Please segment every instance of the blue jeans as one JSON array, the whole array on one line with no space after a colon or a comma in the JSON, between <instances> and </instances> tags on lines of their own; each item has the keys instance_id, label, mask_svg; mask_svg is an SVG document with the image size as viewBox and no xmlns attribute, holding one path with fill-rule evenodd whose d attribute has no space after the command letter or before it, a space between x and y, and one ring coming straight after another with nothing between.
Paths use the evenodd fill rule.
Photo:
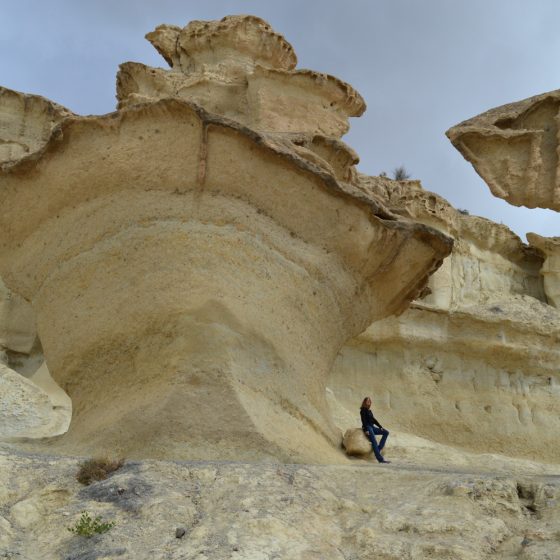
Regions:
<instances>
[{"instance_id":1,"label":"blue jeans","mask_svg":"<svg viewBox=\"0 0 560 560\"><path fill-rule=\"evenodd\" d=\"M366 434L369 438L372 444L374 454L379 462L383 462L384 459L380 452L384 447L389 434L388 430L379 428L375 426L369 425L365 427L366 431ZM376 440L375 435L382 435L379 445Z\"/></svg>"}]
</instances>

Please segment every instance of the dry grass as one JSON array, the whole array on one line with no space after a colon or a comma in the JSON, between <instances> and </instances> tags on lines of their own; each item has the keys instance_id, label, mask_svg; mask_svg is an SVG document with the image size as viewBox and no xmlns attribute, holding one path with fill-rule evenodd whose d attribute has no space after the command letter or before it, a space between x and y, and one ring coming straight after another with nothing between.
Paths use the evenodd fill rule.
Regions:
<instances>
[{"instance_id":1,"label":"dry grass","mask_svg":"<svg viewBox=\"0 0 560 560\"><path fill-rule=\"evenodd\" d=\"M88 459L80 464L79 469L76 475L77 480L84 485L88 485L95 481L105 480L112 473L122 467L125 459L121 458L98 457L96 458Z\"/></svg>"}]
</instances>

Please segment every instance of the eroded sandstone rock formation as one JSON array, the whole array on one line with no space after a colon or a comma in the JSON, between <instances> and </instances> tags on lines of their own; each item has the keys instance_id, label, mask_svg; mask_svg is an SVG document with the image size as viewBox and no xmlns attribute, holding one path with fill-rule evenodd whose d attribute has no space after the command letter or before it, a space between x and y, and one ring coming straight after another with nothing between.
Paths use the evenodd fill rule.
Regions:
<instances>
[{"instance_id":1,"label":"eroded sandstone rock formation","mask_svg":"<svg viewBox=\"0 0 560 560\"><path fill-rule=\"evenodd\" d=\"M557 90L492 109L482 114L456 125L447 132L448 137L465 158L472 163L475 169L488 185L495 196L506 200L515 206L540 207L560 211L560 169L558 155L558 114L560 106L560 91Z\"/></svg>"},{"instance_id":2,"label":"eroded sandstone rock formation","mask_svg":"<svg viewBox=\"0 0 560 560\"><path fill-rule=\"evenodd\" d=\"M7 285L33 303L40 337L51 374L71 395L75 412L69 433L57 443L58 449L83 453L117 450L130 456L201 458L267 458L321 461L337 454L339 436L331 420L325 398L326 377L341 346L376 320L403 311L451 249L451 239L433 228L392 214L379 199L360 188L353 166L358 157L338 139L348 129L347 117L363 112L364 102L352 88L332 77L294 69L296 59L289 44L258 17L232 17L216 22L192 22L184 30L164 25L148 36L174 68L167 72L127 62L118 77L119 112L93 118L68 115L25 157L5 164L0 179L0 204L11 211L0 216L0 271ZM52 119L40 130L50 130Z\"/></svg>"}]
</instances>

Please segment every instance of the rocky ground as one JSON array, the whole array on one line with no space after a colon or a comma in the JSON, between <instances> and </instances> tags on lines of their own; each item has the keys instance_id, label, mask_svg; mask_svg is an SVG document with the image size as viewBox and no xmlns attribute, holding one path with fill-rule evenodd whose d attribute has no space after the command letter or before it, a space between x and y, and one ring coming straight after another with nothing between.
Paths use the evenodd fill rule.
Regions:
<instances>
[{"instance_id":1,"label":"rocky ground","mask_svg":"<svg viewBox=\"0 0 560 560\"><path fill-rule=\"evenodd\" d=\"M501 456L468 454L410 436L394 434L387 452L390 465L359 459L340 465L265 464L220 462L129 461L108 479L84 487L75 478L81 459L40 455L18 450L4 443L0 450L0 463L4 481L0 486L0 558L35 560L169 559L174 560L254 559L379 560L423 559L475 560L486 559L554 560L560 558L560 476L557 467L511 459ZM88 538L69 533L84 511L116 524L110 531ZM185 531L181 538L176 537L177 528Z\"/></svg>"}]
</instances>

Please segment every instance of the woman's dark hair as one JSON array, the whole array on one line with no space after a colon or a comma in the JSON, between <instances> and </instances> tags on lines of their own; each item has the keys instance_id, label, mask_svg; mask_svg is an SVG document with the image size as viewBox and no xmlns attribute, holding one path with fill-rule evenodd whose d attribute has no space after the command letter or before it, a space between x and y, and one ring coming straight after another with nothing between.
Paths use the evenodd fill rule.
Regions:
<instances>
[{"instance_id":1,"label":"woman's dark hair","mask_svg":"<svg viewBox=\"0 0 560 560\"><path fill-rule=\"evenodd\" d=\"M365 397L362 402L361 407L361 408L365 408L366 406L366 401L370 400L371 401L370 397Z\"/></svg>"}]
</instances>

